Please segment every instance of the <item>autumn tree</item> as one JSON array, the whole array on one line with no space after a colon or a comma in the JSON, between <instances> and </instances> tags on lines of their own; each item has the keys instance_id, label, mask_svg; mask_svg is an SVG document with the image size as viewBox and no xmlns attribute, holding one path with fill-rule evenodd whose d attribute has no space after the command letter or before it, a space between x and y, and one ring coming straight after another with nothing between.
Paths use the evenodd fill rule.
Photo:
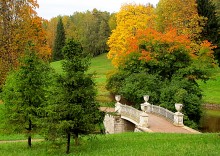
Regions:
<instances>
[{"instance_id":1,"label":"autumn tree","mask_svg":"<svg viewBox=\"0 0 220 156\"><path fill-rule=\"evenodd\" d=\"M179 0L160 0L156 8L157 18L157 29L162 32L170 31L169 30L171 27L177 29L178 33L181 34L189 35L192 39L194 39L198 38L200 33L201 33L203 24L204 23L204 19L200 17L197 11L196 2L195 0L183 0L185 1Z\"/></svg>"},{"instance_id":2,"label":"autumn tree","mask_svg":"<svg viewBox=\"0 0 220 156\"><path fill-rule=\"evenodd\" d=\"M35 10L38 6L37 2L33 0L14 1L10 0L1 1L0 6L0 45L0 87L2 84L6 76L7 72L13 69L19 65L18 58L23 54L25 50L24 50L28 43L31 42L37 46L34 47L36 51L41 52L42 56L46 58L51 54L50 49L47 44L45 31L43 30L41 25L42 19L38 17Z\"/></svg>"},{"instance_id":3,"label":"autumn tree","mask_svg":"<svg viewBox=\"0 0 220 156\"><path fill-rule=\"evenodd\" d=\"M56 35L56 30L58 21L58 17L53 17L55 18L51 18L48 22L46 19L43 23L43 26L45 30L47 35L46 36L47 41L48 45L52 50L53 48Z\"/></svg>"},{"instance_id":4,"label":"autumn tree","mask_svg":"<svg viewBox=\"0 0 220 156\"><path fill-rule=\"evenodd\" d=\"M62 51L63 46L64 48L65 42L65 38L66 40L64 27L63 24L61 16L58 20L56 32L56 35L54 43L53 52L53 61L55 61L62 60L63 58Z\"/></svg>"},{"instance_id":5,"label":"autumn tree","mask_svg":"<svg viewBox=\"0 0 220 156\"><path fill-rule=\"evenodd\" d=\"M124 59L124 64L119 66L117 72L112 75L108 80L107 88L114 93L123 95L128 100L138 107L142 100L142 95L149 94L151 97L150 102L156 105L160 105L170 110L175 111L174 107L174 103L183 103L184 105L183 112L185 116L184 120L185 124L194 128L197 128L202 114L202 94L197 82L198 79L205 81L211 77L212 70L215 66L215 63L213 55L213 46L207 41L205 41L200 44L196 44L190 40L190 38L186 35L179 35L177 30L173 28L165 33L159 32L151 28L143 30L137 30L135 36L130 37L128 40L128 49L126 52L127 55Z\"/></svg>"},{"instance_id":6,"label":"autumn tree","mask_svg":"<svg viewBox=\"0 0 220 156\"><path fill-rule=\"evenodd\" d=\"M110 34L110 31L108 23L109 17L110 16L108 12L106 12L98 11L97 9L93 9L90 13L90 11L88 11L82 14L77 14L73 17L78 19L80 18L76 16L82 16L82 18L77 22L76 27L78 28L77 32L79 32L78 38L82 45L85 51L89 53L93 56L96 56L105 52L108 50L108 45L107 47L106 42Z\"/></svg>"},{"instance_id":7,"label":"autumn tree","mask_svg":"<svg viewBox=\"0 0 220 156\"><path fill-rule=\"evenodd\" d=\"M116 20L116 16L117 14L116 13L112 13L110 16L109 21L108 20L109 27L111 31L115 29L117 25Z\"/></svg>"},{"instance_id":8,"label":"autumn tree","mask_svg":"<svg viewBox=\"0 0 220 156\"><path fill-rule=\"evenodd\" d=\"M7 123L7 127L9 131L12 130L18 133L26 133L28 137L28 146L31 147L32 143L31 144L32 135L38 130L39 126L38 122L40 117L41 111L44 107L44 103L46 100L46 95L45 97L47 86L48 77L50 70L49 65L45 64L37 55L39 55L29 49L26 52L24 57L22 57L21 62L19 69L10 73L3 88L3 92L2 95L5 106L6 117Z\"/></svg>"},{"instance_id":9,"label":"autumn tree","mask_svg":"<svg viewBox=\"0 0 220 156\"><path fill-rule=\"evenodd\" d=\"M127 47L128 45L127 38L129 38L135 35L137 30L142 29L144 29L150 27L154 27L155 21L155 19L154 8L150 5L145 6L143 5L127 4L122 6L120 10L117 14L116 16L117 26L115 30L113 30L111 35L107 43L110 49L109 53L108 54L108 58L113 60L112 61L113 65L117 67L121 64L123 64L123 61L126 56Z\"/></svg>"},{"instance_id":10,"label":"autumn tree","mask_svg":"<svg viewBox=\"0 0 220 156\"><path fill-rule=\"evenodd\" d=\"M100 117L98 106L95 99L96 92L94 86L95 85L92 79L92 75L86 73L89 65L89 61L86 53L84 53L81 44L72 40L68 40L66 44L63 49L64 59L62 66L64 71L64 73L57 78L57 84L54 88L50 99L50 103L48 106L48 114L47 119L49 136L56 137L62 137L66 138L67 142L67 148L66 153L70 153L70 141L72 135L75 139L75 143L78 144L78 138L80 134L87 134L93 131L96 123L101 122Z\"/></svg>"},{"instance_id":11,"label":"autumn tree","mask_svg":"<svg viewBox=\"0 0 220 156\"><path fill-rule=\"evenodd\" d=\"M72 15L70 16L63 16L63 19L62 17L64 26L66 37L68 39L78 39L77 36L77 28L74 20L72 19L74 19Z\"/></svg>"},{"instance_id":12,"label":"autumn tree","mask_svg":"<svg viewBox=\"0 0 220 156\"><path fill-rule=\"evenodd\" d=\"M197 4L198 14L206 18L206 22L204 27L203 25L203 27L200 38L203 42L203 40L207 40L211 42L212 44L217 46L218 47L214 49L215 54L214 52L215 57L219 62L220 60L220 24L217 15L216 8L214 4L211 0L197 0Z\"/></svg>"}]
</instances>

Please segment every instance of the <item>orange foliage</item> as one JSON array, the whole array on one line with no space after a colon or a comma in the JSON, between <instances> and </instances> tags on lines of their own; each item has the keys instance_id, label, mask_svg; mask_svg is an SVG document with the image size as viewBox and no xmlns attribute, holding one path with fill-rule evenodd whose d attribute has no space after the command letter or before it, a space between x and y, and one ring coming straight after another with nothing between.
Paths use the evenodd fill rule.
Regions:
<instances>
[{"instance_id":1,"label":"orange foliage","mask_svg":"<svg viewBox=\"0 0 220 156\"><path fill-rule=\"evenodd\" d=\"M28 0L19 1L5 0L1 2L0 17L1 24L0 31L0 78L0 87L2 83L3 83L8 71L15 68L19 65L18 58L22 56L28 44L31 43L35 45L34 50L38 52L41 56L43 58L47 59L50 55L51 51L47 44L45 32L42 27L42 19L37 16L35 9L39 7L36 0Z\"/></svg>"},{"instance_id":2,"label":"orange foliage","mask_svg":"<svg viewBox=\"0 0 220 156\"><path fill-rule=\"evenodd\" d=\"M177 31L175 28L171 29L165 33L162 33L150 28L148 28L144 30L138 30L135 36L130 38L128 38L129 44L128 49L125 54L127 55L122 55L125 57L131 53L133 52L137 52L142 54L143 55L139 58L146 61L148 61L156 58L158 54L155 52L155 48L160 48L160 46L164 46L162 47L167 49L165 51L172 54L175 50L182 48L186 50L192 58L193 59L213 59L213 49L216 47L211 44L211 43L207 41L203 41L201 44L197 44L191 41L187 35L178 35ZM140 46L145 46L143 47Z\"/></svg>"},{"instance_id":3,"label":"orange foliage","mask_svg":"<svg viewBox=\"0 0 220 156\"><path fill-rule=\"evenodd\" d=\"M178 35L176 29L171 29L165 33L163 33L159 32L154 29L148 28L149 29L142 30L138 30L135 37L128 39L130 44L129 45L128 49L129 49L126 53L127 55L131 53L132 52L141 52L142 54L142 59L144 59L147 61L148 61L156 54L153 54L154 50L151 45L154 44L160 43L167 44L169 45L167 50L170 54L171 53L176 49L180 48L181 47L185 47L189 49L188 45L191 43L190 40L187 35ZM147 51L139 47L141 45L145 44Z\"/></svg>"}]
</instances>

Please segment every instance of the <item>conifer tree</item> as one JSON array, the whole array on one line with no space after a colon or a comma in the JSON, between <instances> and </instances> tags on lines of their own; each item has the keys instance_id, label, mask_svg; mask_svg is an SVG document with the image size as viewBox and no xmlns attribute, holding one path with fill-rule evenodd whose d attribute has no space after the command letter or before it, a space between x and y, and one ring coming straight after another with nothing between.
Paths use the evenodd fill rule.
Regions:
<instances>
[{"instance_id":1,"label":"conifer tree","mask_svg":"<svg viewBox=\"0 0 220 156\"><path fill-rule=\"evenodd\" d=\"M217 46L217 47L214 51L215 58L219 61L220 61L220 23L218 20L216 9L215 5L214 4L211 0L197 0L197 5L198 13L199 15L207 18L206 24L205 25L201 33L201 40L207 40L211 42L212 42L213 45Z\"/></svg>"},{"instance_id":2,"label":"conifer tree","mask_svg":"<svg viewBox=\"0 0 220 156\"><path fill-rule=\"evenodd\" d=\"M49 138L54 137L51 139L61 136L61 137L66 136L67 142L67 146L66 153L70 153L70 140L71 136L74 136L76 145L78 142L78 138L79 134L87 134L93 131L96 123L100 122L100 113L98 107L98 105L95 100L96 91L94 87L95 85L92 79L92 75L87 74L86 72L88 69L89 61L84 52L83 54L83 49L79 43L69 39L63 49L64 58L63 65L64 74L57 77L57 85L51 98L50 104L49 105L47 121L49 124L48 130L49 134Z\"/></svg>"},{"instance_id":3,"label":"conifer tree","mask_svg":"<svg viewBox=\"0 0 220 156\"><path fill-rule=\"evenodd\" d=\"M65 32L62 20L62 18L60 17L57 24L56 36L55 38L53 50L53 61L63 60L61 59L63 59L62 50L62 49L65 44Z\"/></svg>"},{"instance_id":4,"label":"conifer tree","mask_svg":"<svg viewBox=\"0 0 220 156\"><path fill-rule=\"evenodd\" d=\"M49 68L34 52L27 50L25 57L21 59L21 65L18 70L11 73L6 79L6 83L3 87L3 91L2 95L5 106L6 116L8 127L17 133L27 133L28 137L28 146L31 147L31 142L32 134L39 128L38 123L43 105L45 98L45 91L47 87L46 85Z\"/></svg>"}]
</instances>

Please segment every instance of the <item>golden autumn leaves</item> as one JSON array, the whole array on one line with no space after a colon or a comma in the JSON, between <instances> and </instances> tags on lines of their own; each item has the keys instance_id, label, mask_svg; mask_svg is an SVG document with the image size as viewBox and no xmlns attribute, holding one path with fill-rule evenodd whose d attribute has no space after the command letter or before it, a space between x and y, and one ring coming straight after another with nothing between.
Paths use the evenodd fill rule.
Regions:
<instances>
[{"instance_id":1,"label":"golden autumn leaves","mask_svg":"<svg viewBox=\"0 0 220 156\"><path fill-rule=\"evenodd\" d=\"M45 31L42 27L42 23L43 19L37 16L35 9L39 7L36 0L13 1L9 0L4 0L0 5L1 9L0 10L0 19L1 23L0 30L0 87L2 83L3 83L7 73L12 69L15 69L19 64L19 58L23 55L25 50L30 43L35 46L29 47L32 50L37 52L42 58L47 59L51 56L51 50L48 45L46 39L46 35L47 35Z\"/></svg>"},{"instance_id":2,"label":"golden autumn leaves","mask_svg":"<svg viewBox=\"0 0 220 156\"><path fill-rule=\"evenodd\" d=\"M166 49L169 53L181 47L188 51L190 55L193 59L199 59L203 54L203 58L212 58L211 62L214 62L213 53L213 46L207 41L199 41L198 36L202 29L202 23L204 19L198 15L196 8L196 4L194 0L190 0L184 1L179 0L174 3L170 0L160 0L160 1L156 9L149 5L145 6L141 5L137 5L129 4L122 6L121 10L117 14L117 26L110 37L108 43L110 50L108 54L108 58L111 59L114 66L117 67L124 64L126 56L133 52L141 53L141 59L148 61L155 58L154 57L152 45L157 43L170 45ZM149 43L145 49L141 49L139 46L146 43Z\"/></svg>"}]
</instances>

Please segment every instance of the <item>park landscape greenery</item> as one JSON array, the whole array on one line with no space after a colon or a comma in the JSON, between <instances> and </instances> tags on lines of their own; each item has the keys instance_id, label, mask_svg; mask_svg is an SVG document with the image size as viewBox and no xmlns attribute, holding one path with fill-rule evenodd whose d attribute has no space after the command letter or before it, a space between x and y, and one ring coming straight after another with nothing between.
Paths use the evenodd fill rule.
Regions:
<instances>
[{"instance_id":1,"label":"park landscape greenery","mask_svg":"<svg viewBox=\"0 0 220 156\"><path fill-rule=\"evenodd\" d=\"M71 16L55 17L48 22L39 18L34 10L38 6L35 1L10 3L1 3L2 9L1 19L3 24L0 28L2 50L0 59L2 95L1 116L2 121L0 125L1 140L16 139L23 139L23 136L16 133L27 134L29 148L32 144L32 137L45 138L49 141L40 142L31 150L23 148L24 143L16 143L16 147L22 147L11 151L12 145L6 144L0 147L4 155L11 155L15 152L24 155L35 155L58 155L62 154L57 148L64 151L62 144L66 141L66 153L70 153L71 136L75 137L75 145L82 144L74 148L74 154L85 155L102 155L102 151L108 155L125 153L136 155L143 154L145 150L138 150L144 141L151 155L176 154L172 151L158 150L176 147L175 143L179 141L180 148L176 148L179 155L203 154L211 151L213 155L217 154L218 134L197 135L197 136L177 134L130 134L102 136L91 135L92 132L102 130L100 125L103 115L99 112L97 100L103 106L109 106L114 105L110 98L110 94L120 94L134 106L138 107L142 101L142 96L146 94L150 95L150 103L172 109L175 102L184 103L185 124L194 128L198 128L200 119L202 115L202 106L203 102L220 104L218 95L219 75L219 69L216 59L218 59L219 32L218 9L215 13L215 8L211 1L205 5L207 12L197 11L204 6L198 1L189 0L184 1L161 0L156 8L150 5L124 4L118 13L112 14L95 10L82 13L76 12ZM6 21L15 15L27 23L19 21ZM120 147L125 146L117 151L109 148L113 144ZM48 65L52 54L52 60L62 60L51 63L52 69ZM129 144L124 145L123 140L132 141L132 149ZM90 68L88 56L94 56L101 55L92 59ZM103 53L108 52L107 57L112 61L113 67ZM209 89L216 90L216 94L210 94ZM98 89L98 97L96 94L94 79ZM185 146L186 140L195 140L189 143ZM28 10L33 10L28 14L22 14ZM193 150L198 143L200 148ZM64 38L68 38L64 46ZM205 94L204 102L201 96ZM152 141L152 137L154 144L147 143ZM96 147L101 147L98 152ZM157 142L155 138L162 140ZM6 27L11 28L6 31ZM19 43L16 47L14 43ZM170 140L171 136L175 139ZM20 7L24 9L15 9ZM217 80L209 80L213 78Z\"/></svg>"}]
</instances>

